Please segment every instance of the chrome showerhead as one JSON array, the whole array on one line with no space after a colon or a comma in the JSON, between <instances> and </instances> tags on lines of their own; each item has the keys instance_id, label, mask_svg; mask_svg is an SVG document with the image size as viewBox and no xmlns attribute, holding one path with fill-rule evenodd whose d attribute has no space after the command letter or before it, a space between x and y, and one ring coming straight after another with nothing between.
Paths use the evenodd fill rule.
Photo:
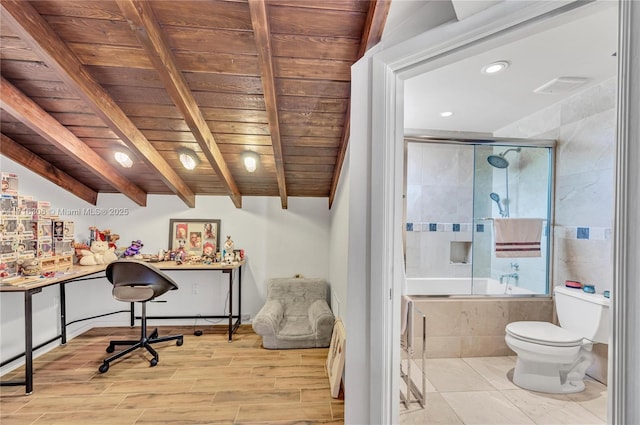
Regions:
<instances>
[{"instance_id":1,"label":"chrome showerhead","mask_svg":"<svg viewBox=\"0 0 640 425\"><path fill-rule=\"evenodd\" d=\"M487 158L488 163L493 167L503 169L508 167L509 163L504 157L508 152L513 151L520 152L522 148L511 148L513 149L508 149L501 153L497 155L489 155Z\"/></svg>"},{"instance_id":2,"label":"chrome showerhead","mask_svg":"<svg viewBox=\"0 0 640 425\"><path fill-rule=\"evenodd\" d=\"M500 197L497 193L493 192L491 193L490 194L490 198L494 201L495 201L497 205L499 210L499 214L503 217L507 216L506 215L503 209L500 201Z\"/></svg>"},{"instance_id":3,"label":"chrome showerhead","mask_svg":"<svg viewBox=\"0 0 640 425\"><path fill-rule=\"evenodd\" d=\"M492 155L488 156L487 160L491 166L502 169L506 168L509 166L509 162L500 154L501 155Z\"/></svg>"}]
</instances>

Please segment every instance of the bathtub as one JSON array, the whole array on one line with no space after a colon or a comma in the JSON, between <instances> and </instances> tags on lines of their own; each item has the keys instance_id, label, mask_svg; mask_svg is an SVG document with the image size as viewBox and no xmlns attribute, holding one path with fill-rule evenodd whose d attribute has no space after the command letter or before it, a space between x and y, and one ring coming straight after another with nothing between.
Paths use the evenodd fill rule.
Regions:
<instances>
[{"instance_id":1,"label":"bathtub","mask_svg":"<svg viewBox=\"0 0 640 425\"><path fill-rule=\"evenodd\" d=\"M516 286L512 283L505 282L501 284L499 281L491 278L473 278L473 292L472 289L472 278L406 278L406 294L413 296L437 296L460 295L464 296L473 295L507 296L512 295L541 295L527 289Z\"/></svg>"},{"instance_id":2,"label":"bathtub","mask_svg":"<svg viewBox=\"0 0 640 425\"><path fill-rule=\"evenodd\" d=\"M408 294L413 301L414 307L424 314L426 330L425 334L426 358L450 358L508 356L513 354L505 342L505 327L510 321L519 320L544 321L549 322L553 320L553 300L547 295L537 294L511 284L505 285L494 279L486 278L474 279L476 292L471 294L471 278L406 278ZM422 347L422 325L415 324L414 337L420 336L419 340L414 342L414 347ZM482 289L484 293L478 294L477 289Z\"/></svg>"}]
</instances>

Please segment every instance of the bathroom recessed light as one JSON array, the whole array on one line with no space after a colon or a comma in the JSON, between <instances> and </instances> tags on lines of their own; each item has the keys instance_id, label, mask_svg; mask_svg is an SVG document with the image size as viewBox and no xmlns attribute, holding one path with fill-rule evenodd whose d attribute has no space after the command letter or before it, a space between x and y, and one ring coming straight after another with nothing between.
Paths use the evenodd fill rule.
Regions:
<instances>
[{"instance_id":1,"label":"bathroom recessed light","mask_svg":"<svg viewBox=\"0 0 640 425\"><path fill-rule=\"evenodd\" d=\"M493 74L498 73L504 70L509 67L510 63L507 61L498 61L494 62L484 66L481 70L482 73L487 74Z\"/></svg>"},{"instance_id":2,"label":"bathroom recessed light","mask_svg":"<svg viewBox=\"0 0 640 425\"><path fill-rule=\"evenodd\" d=\"M441 112L440 115L442 117L450 117L455 114L454 113L450 111L444 111L446 112Z\"/></svg>"}]
</instances>

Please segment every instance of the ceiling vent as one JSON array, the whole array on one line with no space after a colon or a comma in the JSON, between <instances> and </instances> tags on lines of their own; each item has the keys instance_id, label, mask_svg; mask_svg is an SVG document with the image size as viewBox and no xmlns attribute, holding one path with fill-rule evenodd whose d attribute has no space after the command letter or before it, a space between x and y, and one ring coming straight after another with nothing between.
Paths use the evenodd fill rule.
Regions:
<instances>
[{"instance_id":1,"label":"ceiling vent","mask_svg":"<svg viewBox=\"0 0 640 425\"><path fill-rule=\"evenodd\" d=\"M535 89L534 92L540 94L562 94L567 93L585 84L589 79L582 77L560 77L550 81Z\"/></svg>"}]
</instances>

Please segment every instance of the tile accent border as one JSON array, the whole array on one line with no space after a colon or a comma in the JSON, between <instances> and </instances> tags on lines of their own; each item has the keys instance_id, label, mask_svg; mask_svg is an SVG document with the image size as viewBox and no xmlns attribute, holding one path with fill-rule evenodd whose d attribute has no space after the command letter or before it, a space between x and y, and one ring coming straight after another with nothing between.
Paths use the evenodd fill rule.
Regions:
<instances>
[{"instance_id":1,"label":"tile accent border","mask_svg":"<svg viewBox=\"0 0 640 425\"><path fill-rule=\"evenodd\" d=\"M470 233L473 228L473 223L438 223L430 222L426 223L416 222L406 222L406 228L407 232L451 232ZM484 225L476 225L476 232L484 232Z\"/></svg>"},{"instance_id":2,"label":"tile accent border","mask_svg":"<svg viewBox=\"0 0 640 425\"><path fill-rule=\"evenodd\" d=\"M610 227L597 227L575 226L555 226L555 232L556 236L562 239L581 240L596 240L600 241L607 240L611 240L612 230Z\"/></svg>"},{"instance_id":3,"label":"tile accent border","mask_svg":"<svg viewBox=\"0 0 640 425\"><path fill-rule=\"evenodd\" d=\"M487 227L484 223L464 223L406 222L406 228L407 232L452 232L469 233L473 231L477 233L483 233L487 231L491 231L491 226ZM556 237L563 239L586 240L611 240L612 231L611 227L569 226L555 226L554 228ZM548 229L545 224L544 235L548 235Z\"/></svg>"}]
</instances>

